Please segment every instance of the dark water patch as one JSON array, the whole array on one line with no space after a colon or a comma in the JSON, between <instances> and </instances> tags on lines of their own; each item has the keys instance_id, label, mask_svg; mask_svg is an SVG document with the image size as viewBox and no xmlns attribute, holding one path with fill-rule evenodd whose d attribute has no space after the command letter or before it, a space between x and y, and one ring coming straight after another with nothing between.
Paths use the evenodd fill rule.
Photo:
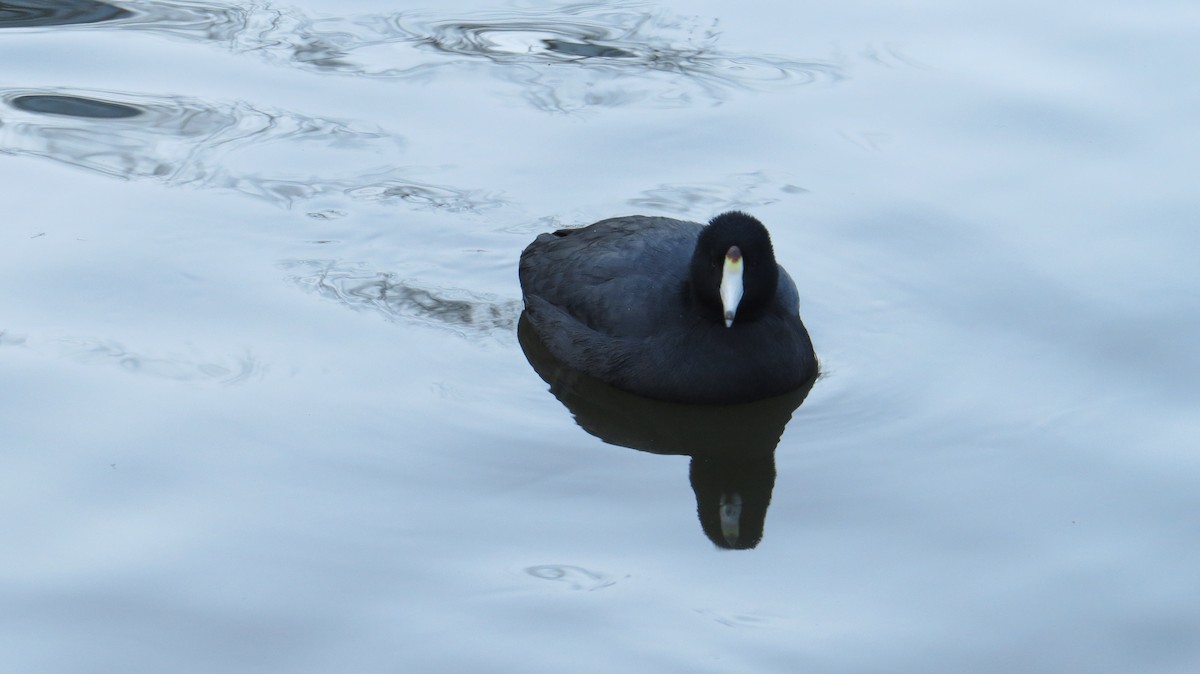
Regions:
<instances>
[{"instance_id":1,"label":"dark water patch","mask_svg":"<svg viewBox=\"0 0 1200 674\"><path fill-rule=\"evenodd\" d=\"M120 119L138 116L142 111L132 106L104 100L64 95L25 95L15 97L9 100L9 104L18 109L30 112L96 119Z\"/></svg>"},{"instance_id":2,"label":"dark water patch","mask_svg":"<svg viewBox=\"0 0 1200 674\"><path fill-rule=\"evenodd\" d=\"M45 27L106 22L125 18L133 15L128 10L105 3L92 0L17 0L0 3L0 28L16 28Z\"/></svg>"},{"instance_id":3,"label":"dark water patch","mask_svg":"<svg viewBox=\"0 0 1200 674\"><path fill-rule=\"evenodd\" d=\"M564 54L587 58L625 58L634 57L634 53L615 47L589 43L579 43L555 39L544 39L543 43L547 49Z\"/></svg>"}]
</instances>

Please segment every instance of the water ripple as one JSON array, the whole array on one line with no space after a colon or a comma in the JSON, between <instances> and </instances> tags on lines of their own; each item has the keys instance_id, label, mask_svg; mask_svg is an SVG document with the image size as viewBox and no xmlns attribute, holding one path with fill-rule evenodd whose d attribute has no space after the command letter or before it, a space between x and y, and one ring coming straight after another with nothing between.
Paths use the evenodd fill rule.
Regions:
<instances>
[{"instance_id":1,"label":"water ripple","mask_svg":"<svg viewBox=\"0 0 1200 674\"><path fill-rule=\"evenodd\" d=\"M13 333L9 331L0 330L0 346L21 346L25 344L28 339L25 335Z\"/></svg>"},{"instance_id":2,"label":"water ripple","mask_svg":"<svg viewBox=\"0 0 1200 674\"><path fill-rule=\"evenodd\" d=\"M128 373L179 381L211 381L225 385L239 384L264 371L262 363L248 354L223 362L199 362L186 356L176 355L157 357L131 351L116 341L91 338L64 338L57 341L64 354L81 362L114 365Z\"/></svg>"},{"instance_id":3,"label":"water ripple","mask_svg":"<svg viewBox=\"0 0 1200 674\"><path fill-rule=\"evenodd\" d=\"M314 18L296 9L265 4L133 0L121 3L128 13L104 23L102 29L144 31L175 39L215 44L235 52L253 54L273 63L325 73L375 78L412 79L432 77L437 69L484 67L490 74L518 86L525 101L543 111L568 112L596 106L645 105L671 107L691 105L699 99L717 103L738 90L755 90L841 79L842 69L838 62L726 51L720 45L719 24L673 15L640 1L572 3L550 8L490 10L451 16L429 11Z\"/></svg>"},{"instance_id":4,"label":"water ripple","mask_svg":"<svg viewBox=\"0 0 1200 674\"><path fill-rule=\"evenodd\" d=\"M526 568L526 573L536 578L565 583L571 590L580 591L591 591L600 590L613 585L617 582L607 575L578 566L566 565L539 565Z\"/></svg>"},{"instance_id":5,"label":"water ripple","mask_svg":"<svg viewBox=\"0 0 1200 674\"><path fill-rule=\"evenodd\" d=\"M176 381L217 383L223 385L236 385L262 375L267 369L262 362L248 353L224 358L212 359L194 354L173 353L157 355L132 350L116 340L103 338L71 336L56 337L36 336L0 331L0 346L27 348L36 353L45 353L90 365L106 365L118 368L126 373Z\"/></svg>"},{"instance_id":6,"label":"water ripple","mask_svg":"<svg viewBox=\"0 0 1200 674\"><path fill-rule=\"evenodd\" d=\"M723 625L727 627L740 628L760 628L774 626L782 621L779 617L756 613L745 612L739 613L734 613L704 609L696 609L696 613Z\"/></svg>"},{"instance_id":7,"label":"water ripple","mask_svg":"<svg viewBox=\"0 0 1200 674\"><path fill-rule=\"evenodd\" d=\"M809 191L762 171L733 175L723 180L711 183L667 184L641 192L642 196L627 200L630 205L676 214L707 215L721 210L757 208L775 203L784 197L804 193Z\"/></svg>"},{"instance_id":8,"label":"water ripple","mask_svg":"<svg viewBox=\"0 0 1200 674\"><path fill-rule=\"evenodd\" d=\"M450 331L464 337L512 335L521 311L521 302L464 290L422 286L411 280L399 279L394 273L371 271L359 265L348 265L330 260L288 260L279 265L284 269L297 272L288 279L305 289L357 311L371 311L395 322L413 322Z\"/></svg>"},{"instance_id":9,"label":"water ripple","mask_svg":"<svg viewBox=\"0 0 1200 674\"><path fill-rule=\"evenodd\" d=\"M591 106L618 106L636 102L665 107L689 105L701 97L718 103L737 89L758 89L841 78L840 70L834 63L757 54L741 54L721 50L716 21L705 28L692 19L669 15L641 2L616 3L575 3L548 10L485 12L464 18L448 19L405 15L396 18L395 29L408 32L417 47L465 59L482 60L505 67L496 71L499 76L525 87L524 97L537 108L549 111L568 111Z\"/></svg>"},{"instance_id":10,"label":"water ripple","mask_svg":"<svg viewBox=\"0 0 1200 674\"><path fill-rule=\"evenodd\" d=\"M284 207L319 197L342 196L365 202L402 202L420 207L456 211L477 211L496 207L504 203L496 194L413 181L404 174L412 169L370 167L366 172L346 177L327 177L327 165L346 165L346 153L361 152L364 161L377 162L379 154L395 154L402 146L402 139L377 127L356 122L327 119L239 102L221 104L177 96L154 96L108 91L0 89L0 154L40 157L124 179L144 179L198 188L227 190L263 199ZM240 163L253 162L255 152L277 152L294 150L287 162L273 161L272 166L286 165L293 175L273 175L237 168Z\"/></svg>"}]
</instances>

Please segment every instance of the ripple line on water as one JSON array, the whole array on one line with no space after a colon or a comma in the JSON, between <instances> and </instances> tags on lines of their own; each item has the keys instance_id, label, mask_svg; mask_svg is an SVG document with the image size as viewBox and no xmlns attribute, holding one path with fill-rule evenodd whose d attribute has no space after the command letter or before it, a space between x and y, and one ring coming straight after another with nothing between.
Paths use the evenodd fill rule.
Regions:
<instances>
[{"instance_id":1,"label":"ripple line on water","mask_svg":"<svg viewBox=\"0 0 1200 674\"><path fill-rule=\"evenodd\" d=\"M783 177L763 171L730 175L721 181L684 184L665 184L642 192L641 196L629 199L628 203L634 206L674 214L687 214L706 217L718 211L760 208L777 202L784 198L807 192L807 190L789 182Z\"/></svg>"},{"instance_id":2,"label":"ripple line on water","mask_svg":"<svg viewBox=\"0 0 1200 674\"><path fill-rule=\"evenodd\" d=\"M221 358L211 358L195 353L195 349L189 349L192 353L154 353L131 349L115 339L85 336L54 336L19 334L0 331L0 346L19 347L37 353L63 358L87 365L106 365L130 374L183 382L208 382L229 386L242 384L252 379L263 376L268 368L261 360L248 352Z\"/></svg>"},{"instance_id":3,"label":"ripple line on water","mask_svg":"<svg viewBox=\"0 0 1200 674\"><path fill-rule=\"evenodd\" d=\"M362 202L407 204L420 208L476 212L501 206L505 201L495 193L434 184L409 178L413 168L376 166L379 154L392 155L402 152L403 139L378 127L352 121L328 119L254 105L247 102L218 103L177 96L158 96L121 92L52 88L44 89L0 89L0 154L39 157L123 179L157 181L168 185L227 190L270 201L282 207L321 197L342 197ZM286 166L291 176L236 168L242 160L268 148L272 153L294 148L296 157L272 165ZM328 176L328 165L347 165L355 160L371 163L350 176Z\"/></svg>"},{"instance_id":4,"label":"ripple line on water","mask_svg":"<svg viewBox=\"0 0 1200 674\"><path fill-rule=\"evenodd\" d=\"M442 68L483 68L486 73L515 85L529 105L547 112L571 112L599 106L647 105L657 107L689 106L701 101L718 103L739 90L759 90L843 79L843 65L833 59L802 59L768 54L742 53L722 49L718 24L674 15L641 1L568 3L549 7L475 11L453 16L427 11L336 17L313 17L296 8L264 4L131 0L121 4L126 13L96 25L96 29L141 31L174 39L218 45L236 53L252 54L272 63L324 73L388 79L428 79Z\"/></svg>"},{"instance_id":5,"label":"ripple line on water","mask_svg":"<svg viewBox=\"0 0 1200 674\"><path fill-rule=\"evenodd\" d=\"M579 591L596 591L615 585L616 581L607 575L578 566L570 565L549 564L532 566L525 569L526 574L536 578L564 583L572 590Z\"/></svg>"},{"instance_id":6,"label":"ripple line on water","mask_svg":"<svg viewBox=\"0 0 1200 674\"><path fill-rule=\"evenodd\" d=\"M280 267L293 273L288 279L302 288L354 310L374 312L393 322L414 323L449 331L467 338L485 337L511 339L522 307L520 301L459 289L426 286L409 279L399 279L395 273L372 271L361 265L348 264L332 260L288 260L280 263Z\"/></svg>"}]
</instances>

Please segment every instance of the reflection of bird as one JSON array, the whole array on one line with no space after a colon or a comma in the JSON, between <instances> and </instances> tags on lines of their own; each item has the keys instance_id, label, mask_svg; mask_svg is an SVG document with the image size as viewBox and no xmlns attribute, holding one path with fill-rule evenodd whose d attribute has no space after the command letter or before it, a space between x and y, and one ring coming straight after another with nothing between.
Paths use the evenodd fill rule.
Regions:
<instances>
[{"instance_id":1,"label":"reflection of bird","mask_svg":"<svg viewBox=\"0 0 1200 674\"><path fill-rule=\"evenodd\" d=\"M730 405L694 405L655 400L628 393L564 365L554 357L534 331L525 313L518 322L518 338L527 359L555 396L574 414L576 422L586 431L608 443L651 453L692 456L690 476L700 523L707 537L720 548L739 549L753 548L760 542L775 480L774 450L793 412L804 400L814 380L784 395L744 404Z\"/></svg>"},{"instance_id":2,"label":"reflection of bird","mask_svg":"<svg viewBox=\"0 0 1200 674\"><path fill-rule=\"evenodd\" d=\"M731 404L775 396L798 388L815 376L817 365L810 338L798 314L798 294L792 278L776 263L768 232L758 220L738 211L716 216L708 226L665 218L637 216L608 219L587 227L542 234L523 251L520 263L520 277L528 319L551 353L568 366L638 395L685 403Z\"/></svg>"}]
</instances>

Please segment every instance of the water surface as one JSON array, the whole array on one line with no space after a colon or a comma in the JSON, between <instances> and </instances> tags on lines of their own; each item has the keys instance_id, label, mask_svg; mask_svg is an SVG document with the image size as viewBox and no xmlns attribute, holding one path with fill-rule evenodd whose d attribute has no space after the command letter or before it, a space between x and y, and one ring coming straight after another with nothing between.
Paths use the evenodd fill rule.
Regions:
<instances>
[{"instance_id":1,"label":"water surface","mask_svg":"<svg viewBox=\"0 0 1200 674\"><path fill-rule=\"evenodd\" d=\"M1 2L0 169L7 199L0 235L0 355L5 556L0 559L0 649L14 672L138 671L1191 672L1200 666L1196 451L1200 290L1193 262L1197 234L1194 2L860 6L663 3L301 3L113 2ZM521 334L517 255L538 232L633 213L703 220L732 207L751 211L771 228L777 254L796 281L824 374L801 399L727 418L634 402L553 369Z\"/></svg>"}]
</instances>

